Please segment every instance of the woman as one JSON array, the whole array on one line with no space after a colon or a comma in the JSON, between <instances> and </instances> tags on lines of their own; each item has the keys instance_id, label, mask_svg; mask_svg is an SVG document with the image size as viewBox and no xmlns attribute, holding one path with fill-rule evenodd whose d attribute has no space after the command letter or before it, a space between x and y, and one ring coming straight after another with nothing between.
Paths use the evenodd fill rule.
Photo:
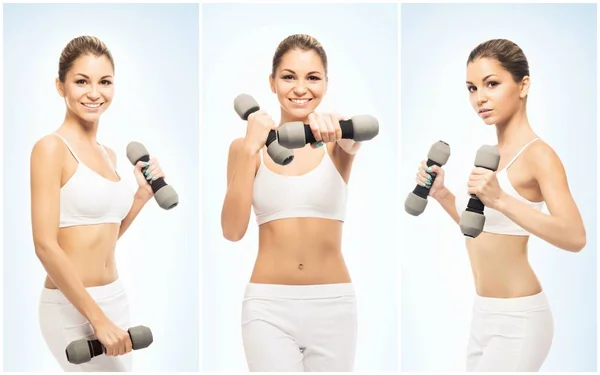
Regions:
<instances>
[{"instance_id":1,"label":"woman","mask_svg":"<svg viewBox=\"0 0 600 375\"><path fill-rule=\"evenodd\" d=\"M571 195L563 165L554 150L536 135L529 123L526 112L527 97L530 83L528 62L522 50L514 42L500 39L483 42L470 53L467 63L467 87L473 108L487 125L495 124L500 154L500 164L497 172L475 167L470 175L466 191L455 195L444 186L444 171L436 166L429 168L423 163L417 175L417 182L430 188L430 194L457 223L472 193L484 203L486 220L483 232L477 238L465 238L472 269L477 293L474 306L466 366L468 371L539 371L551 347L553 335L553 317L542 287L528 261L527 244L530 235L534 235L563 250L579 252L586 245L586 232L578 209ZM439 173L431 185L430 172ZM540 212L544 202L550 214Z\"/></svg>"},{"instance_id":2,"label":"woman","mask_svg":"<svg viewBox=\"0 0 600 375\"><path fill-rule=\"evenodd\" d=\"M42 334L52 353L65 371L131 371L131 355L132 344L126 331L130 326L128 300L118 275L115 260L116 243L153 195L147 180L165 177L158 163L154 158L148 163L137 162L134 173L139 187L134 194L116 172L116 155L114 151L98 143L96 138L101 114L111 105L114 92L114 62L111 54L103 42L94 37L83 36L71 40L61 53L56 89L67 105L65 119L56 132L40 139L33 148L31 158L31 200L33 236L36 254L45 268L47 275L39 306L39 315ZM80 365L69 364L65 354L66 346L72 341L94 336L106 347L106 354Z\"/></svg>"},{"instance_id":3,"label":"woman","mask_svg":"<svg viewBox=\"0 0 600 375\"><path fill-rule=\"evenodd\" d=\"M281 42L274 55L269 83L281 106L280 125L292 121L302 121L309 125L318 143L296 150L293 162L285 167L277 166L264 150L269 130L278 128L268 113L259 111L249 116L245 138L233 140L230 147L227 173L228 187L222 210L222 229L225 238L232 241L241 241L247 229L252 205L259 227L258 257L243 301L242 332L246 357L250 371L351 371L354 363L357 319L355 292L341 252L342 229L347 199L347 186L354 158L361 144L341 138L340 115L315 113L327 90L327 56L319 42L309 35L291 35Z\"/></svg>"}]
</instances>

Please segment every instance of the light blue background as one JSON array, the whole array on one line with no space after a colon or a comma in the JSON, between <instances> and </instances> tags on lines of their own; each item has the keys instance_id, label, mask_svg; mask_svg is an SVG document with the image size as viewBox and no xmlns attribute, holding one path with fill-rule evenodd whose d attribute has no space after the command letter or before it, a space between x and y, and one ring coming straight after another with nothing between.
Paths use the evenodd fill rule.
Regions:
<instances>
[{"instance_id":1,"label":"light blue background","mask_svg":"<svg viewBox=\"0 0 600 375\"><path fill-rule=\"evenodd\" d=\"M36 140L58 128L64 118L65 106L54 86L60 53L69 40L83 34L96 35L105 42L113 54L116 65L114 102L101 119L98 140L116 151L121 175L135 187L131 166L125 155L126 145L133 140L142 141L153 156L158 158L167 176L167 182L175 187L180 196L180 205L171 211L163 211L152 199L117 245L118 268L130 298L133 325L145 324L153 330L154 342L149 348L134 352L134 371L199 371L199 251L198 234L199 218L198 183L199 73L199 5L136 5L108 4L20 5L4 4L4 176L4 228L3 281L4 371L61 371L42 338L38 323L38 304L45 273L34 252L30 223L29 164L31 149Z\"/></svg>"},{"instance_id":2,"label":"light blue background","mask_svg":"<svg viewBox=\"0 0 600 375\"><path fill-rule=\"evenodd\" d=\"M520 4L489 5L481 4L450 5L432 4L406 4L402 6L401 137L401 175L403 198L414 186L417 167L435 141L442 139L450 143L452 154L446 168L447 184L452 191L466 184L477 148L482 144L496 144L495 127L486 127L471 108L466 87L466 62L469 52L479 43L492 38L508 38L521 46L529 59L532 84L528 102L528 115L533 128L557 152L565 166L571 190L582 214L587 231L587 245L579 254L562 251L534 237L530 241L530 261L547 294L555 319L554 343L541 371L596 371L597 340L596 336L597 294L596 144L597 140L596 5ZM464 371L474 288L463 237L458 228L436 202L431 201L424 214L416 218L403 213L401 231L402 239L402 371Z\"/></svg>"},{"instance_id":3,"label":"light blue background","mask_svg":"<svg viewBox=\"0 0 600 375\"><path fill-rule=\"evenodd\" d=\"M204 4L203 9L203 122L202 147L204 158L203 204L204 208L203 293L203 371L236 372L247 371L241 336L241 303L257 255L258 233L253 213L245 238L237 243L228 242L221 236L220 215L226 188L226 165L229 145L234 139L245 135L246 124L234 113L233 100L240 93L249 93L279 122L280 111L277 99L270 91L268 83L273 54L280 41L293 33L307 33L313 35L323 44L329 58L329 90L318 111L336 111L348 117L362 113L372 114L380 120L380 134L374 140L364 143L355 161L349 187L349 200L343 238L343 253L356 289L359 310L358 345L355 370L370 372L396 372L398 368L398 294L399 288L397 170L397 73L398 67L397 4Z\"/></svg>"}]
</instances>

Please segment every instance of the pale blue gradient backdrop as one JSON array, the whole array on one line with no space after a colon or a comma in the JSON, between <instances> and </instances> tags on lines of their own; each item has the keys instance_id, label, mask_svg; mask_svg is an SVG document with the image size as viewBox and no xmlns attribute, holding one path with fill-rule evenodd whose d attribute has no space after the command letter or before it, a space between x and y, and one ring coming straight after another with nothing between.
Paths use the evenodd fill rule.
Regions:
<instances>
[{"instance_id":1,"label":"pale blue gradient backdrop","mask_svg":"<svg viewBox=\"0 0 600 375\"><path fill-rule=\"evenodd\" d=\"M349 200L343 238L343 253L356 288L359 312L358 345L355 370L370 372L397 372L398 348L397 344L399 271L398 257L397 144L397 72L398 66L397 5L391 4L204 4L203 9L203 132L204 178L203 323L203 371L247 372L241 337L241 307L244 291L250 277L258 248L258 232L253 213L245 238L236 244L226 241L221 235L220 214L226 190L226 170L229 145L234 139L245 135L246 124L234 113L233 100L241 92L249 93L279 122L279 104L268 83L273 53L281 40L294 33L311 33L323 44L329 58L329 89L319 111L336 111L348 117L362 113L372 114L380 120L380 134L376 139L365 143L356 158L349 187Z\"/></svg>"},{"instance_id":2,"label":"pale blue gradient backdrop","mask_svg":"<svg viewBox=\"0 0 600 375\"><path fill-rule=\"evenodd\" d=\"M170 183L176 188L180 196L180 205L169 212L160 209L154 200L150 201L117 245L117 258L120 275L130 297L133 325L148 325L154 333L154 343L149 348L134 352L134 371L199 371L199 248L197 232L199 223L198 177L199 35L198 5L130 5L112 4L16 5L4 5L4 233L3 278L4 371L61 371L42 338L38 324L38 302L45 273L34 252L30 223L29 172L30 151L36 140L58 128L64 117L65 107L54 86L60 52L69 40L84 33L98 36L107 44L114 56L116 69L114 102L101 119L98 140L117 151L119 173L135 187L131 166L125 155L126 146L132 139L144 143L152 155L159 159Z\"/></svg>"},{"instance_id":3,"label":"pale blue gradient backdrop","mask_svg":"<svg viewBox=\"0 0 600 375\"><path fill-rule=\"evenodd\" d=\"M596 91L596 5L523 4L487 5L404 4L402 8L402 47L401 190L403 197L414 187L417 167L435 141L442 139L450 143L452 154L446 168L447 186L452 190L465 185L472 167L477 148L482 144L496 144L495 127L486 127L471 108L466 87L466 60L470 51L479 43L492 38L508 38L521 46L529 60L532 83L528 103L529 120L536 132L554 148L564 163L572 192L581 212L587 231L587 245L579 254L562 251L537 238L530 239L530 261L547 294L555 318L555 335L552 348L542 371L596 371L596 293L597 236L596 211L597 172L596 153L597 96ZM402 239L402 371L463 371L464 367L474 291L472 277L462 235L459 229L438 204L430 199L426 212L418 218L402 213L400 233Z\"/></svg>"}]
</instances>

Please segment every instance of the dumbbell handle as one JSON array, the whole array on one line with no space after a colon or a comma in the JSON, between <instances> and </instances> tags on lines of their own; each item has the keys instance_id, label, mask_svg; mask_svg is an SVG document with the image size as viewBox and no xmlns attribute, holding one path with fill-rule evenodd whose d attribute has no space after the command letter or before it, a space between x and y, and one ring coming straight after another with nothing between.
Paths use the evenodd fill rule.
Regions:
<instances>
[{"instance_id":1,"label":"dumbbell handle","mask_svg":"<svg viewBox=\"0 0 600 375\"><path fill-rule=\"evenodd\" d=\"M427 187L424 187L420 185L416 185L414 191L413 189L413 193L422 198L426 198L429 194L430 188L433 184L434 183L437 176L437 173L433 172L425 172L432 176L431 184ZM436 165L439 167L443 166L442 165L430 159L428 159L426 163L427 167L432 167L430 166Z\"/></svg>"},{"instance_id":2,"label":"dumbbell handle","mask_svg":"<svg viewBox=\"0 0 600 375\"><path fill-rule=\"evenodd\" d=\"M275 130L271 129L268 134L265 144L267 147L278 138ZM260 106L254 106L250 108L242 115L242 118L246 121L248 121L248 118L251 114L260 110Z\"/></svg>"},{"instance_id":3,"label":"dumbbell handle","mask_svg":"<svg viewBox=\"0 0 600 375\"><path fill-rule=\"evenodd\" d=\"M339 122L342 133L342 139L354 139L354 130L352 120L341 120ZM317 142L311 130L310 125L304 123L305 140L306 138L307 143L315 143Z\"/></svg>"}]
</instances>

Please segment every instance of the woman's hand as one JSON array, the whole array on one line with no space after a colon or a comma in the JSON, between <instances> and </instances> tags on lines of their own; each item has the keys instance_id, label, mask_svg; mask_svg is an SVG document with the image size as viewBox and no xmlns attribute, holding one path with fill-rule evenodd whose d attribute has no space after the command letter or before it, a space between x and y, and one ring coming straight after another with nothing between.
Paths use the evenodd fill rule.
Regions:
<instances>
[{"instance_id":1,"label":"woman's hand","mask_svg":"<svg viewBox=\"0 0 600 375\"><path fill-rule=\"evenodd\" d=\"M504 193L500 187L497 180L496 173L488 169L477 167L473 169L468 182L468 193L476 195L486 207L489 207L493 209L497 208L503 197Z\"/></svg>"},{"instance_id":2,"label":"woman's hand","mask_svg":"<svg viewBox=\"0 0 600 375\"><path fill-rule=\"evenodd\" d=\"M266 143L268 134L271 130L276 129L275 123L270 115L265 110L259 110L249 115L247 125L247 129L244 143L249 149L252 155L256 154L263 148Z\"/></svg>"},{"instance_id":3,"label":"woman's hand","mask_svg":"<svg viewBox=\"0 0 600 375\"><path fill-rule=\"evenodd\" d=\"M106 355L111 356L117 356L129 353L132 349L132 344L129 333L118 327L106 318L102 323L94 325L93 327L96 337L106 349Z\"/></svg>"},{"instance_id":4,"label":"woman's hand","mask_svg":"<svg viewBox=\"0 0 600 375\"><path fill-rule=\"evenodd\" d=\"M317 142L315 144L311 144L311 147L316 148L321 146L326 143L331 143L336 142L340 148L348 154L353 155L357 152L360 147L360 143L350 139L342 139L342 132L339 122L345 118L341 115L337 114L311 113L308 118L311 130Z\"/></svg>"},{"instance_id":5,"label":"woman's hand","mask_svg":"<svg viewBox=\"0 0 600 375\"><path fill-rule=\"evenodd\" d=\"M135 166L134 170L134 174L139 187L137 194L144 199L148 200L153 197L153 193L151 185L152 182L159 178L165 178L164 172L162 170L156 158L150 158L149 162L143 162L139 161ZM146 169L142 171L145 167Z\"/></svg>"},{"instance_id":6,"label":"woman's hand","mask_svg":"<svg viewBox=\"0 0 600 375\"><path fill-rule=\"evenodd\" d=\"M444 184L444 178L445 174L444 170L440 167L436 165L429 167L427 166L426 161L422 161L418 169L416 176L416 182L421 186L429 188L429 196L437 200L442 197L444 191L446 191ZM434 174L436 175L435 179L432 184L433 176L430 174Z\"/></svg>"}]
</instances>

